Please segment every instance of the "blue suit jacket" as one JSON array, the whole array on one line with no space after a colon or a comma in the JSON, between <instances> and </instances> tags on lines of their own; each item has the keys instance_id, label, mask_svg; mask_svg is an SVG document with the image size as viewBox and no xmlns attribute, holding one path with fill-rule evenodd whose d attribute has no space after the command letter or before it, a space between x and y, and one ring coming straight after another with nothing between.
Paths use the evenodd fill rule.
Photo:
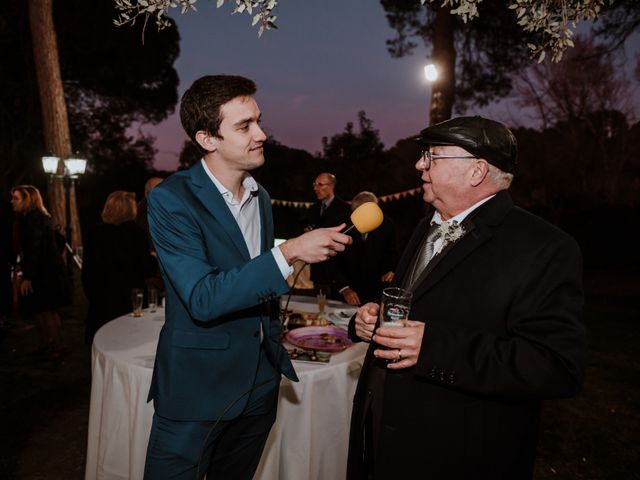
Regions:
<instances>
[{"instance_id":1,"label":"blue suit jacket","mask_svg":"<svg viewBox=\"0 0 640 480\"><path fill-rule=\"evenodd\" d=\"M160 333L149 399L153 399L156 413L171 419L196 421L217 419L228 405L252 387L257 371L260 349L264 347L277 369L290 378L298 380L287 354L279 342L281 327L278 317L277 297L287 291L288 287L270 250L273 246L273 223L270 200L266 191L260 185L258 192L261 228L261 255L251 259L242 234L226 203L204 170L199 161L193 168L174 174L151 191L148 201L148 218L151 235L157 252L166 290L166 322ZM236 417L244 410L248 397L248 393L223 416L224 421ZM264 334L262 347L260 341L261 321Z\"/></svg>"}]
</instances>

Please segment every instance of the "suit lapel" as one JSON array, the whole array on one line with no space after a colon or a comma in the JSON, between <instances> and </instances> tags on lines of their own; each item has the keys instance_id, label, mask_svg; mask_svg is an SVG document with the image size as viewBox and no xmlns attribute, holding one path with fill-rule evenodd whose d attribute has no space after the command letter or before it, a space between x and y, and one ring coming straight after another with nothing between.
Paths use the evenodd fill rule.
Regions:
<instances>
[{"instance_id":1,"label":"suit lapel","mask_svg":"<svg viewBox=\"0 0 640 480\"><path fill-rule=\"evenodd\" d=\"M207 175L200 161L190 169L192 191L204 206L219 223L222 228L229 238L237 252L248 261L250 257L243 235L234 217L226 204L224 199L216 187Z\"/></svg>"},{"instance_id":2,"label":"suit lapel","mask_svg":"<svg viewBox=\"0 0 640 480\"><path fill-rule=\"evenodd\" d=\"M405 248L396 268L396 272L395 279L392 286L403 286L406 281L405 277L410 274L409 270L413 266L415 257L426 234L429 228L432 214L427 214L420 222Z\"/></svg>"},{"instance_id":3,"label":"suit lapel","mask_svg":"<svg viewBox=\"0 0 640 480\"><path fill-rule=\"evenodd\" d=\"M413 286L414 300L424 294L458 265L462 261L493 236L493 226L499 224L513 204L508 193L504 190L481 206L462 222L467 233L461 239L450 245L432 259Z\"/></svg>"},{"instance_id":4,"label":"suit lapel","mask_svg":"<svg viewBox=\"0 0 640 480\"><path fill-rule=\"evenodd\" d=\"M476 228L474 224L470 221L465 226L467 233L455 243L450 244L430 261L414 284L413 288L415 297L419 296L429 289L453 269L466 257L491 237L490 231L485 228Z\"/></svg>"}]
</instances>

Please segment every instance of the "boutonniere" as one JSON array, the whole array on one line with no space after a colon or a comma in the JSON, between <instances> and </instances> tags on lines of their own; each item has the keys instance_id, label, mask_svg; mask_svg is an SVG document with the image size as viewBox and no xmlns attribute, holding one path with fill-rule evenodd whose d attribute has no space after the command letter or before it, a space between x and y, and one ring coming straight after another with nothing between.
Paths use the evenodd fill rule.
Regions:
<instances>
[{"instance_id":1,"label":"boutonniere","mask_svg":"<svg viewBox=\"0 0 640 480\"><path fill-rule=\"evenodd\" d=\"M440 248L436 254L438 254L448 246L448 245L456 242L465 235L466 231L463 225L458 222L459 221L447 222L446 221L441 224L440 229L443 235L443 242Z\"/></svg>"}]
</instances>

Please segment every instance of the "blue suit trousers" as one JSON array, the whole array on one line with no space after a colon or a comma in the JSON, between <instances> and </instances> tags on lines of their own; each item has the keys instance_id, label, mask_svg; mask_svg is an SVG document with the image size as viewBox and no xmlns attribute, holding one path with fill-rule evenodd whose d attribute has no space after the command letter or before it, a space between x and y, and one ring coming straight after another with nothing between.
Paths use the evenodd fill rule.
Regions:
<instances>
[{"instance_id":1,"label":"blue suit trousers","mask_svg":"<svg viewBox=\"0 0 640 480\"><path fill-rule=\"evenodd\" d=\"M181 421L173 420L154 414L147 453L144 480L186 480L203 479L206 472L207 480L228 479L239 480L252 478L256 470L271 428L276 419L280 374L276 371L261 348L260 360L253 391L247 393L249 400L245 409L239 417L229 421ZM230 404L238 399L229 399Z\"/></svg>"}]
</instances>

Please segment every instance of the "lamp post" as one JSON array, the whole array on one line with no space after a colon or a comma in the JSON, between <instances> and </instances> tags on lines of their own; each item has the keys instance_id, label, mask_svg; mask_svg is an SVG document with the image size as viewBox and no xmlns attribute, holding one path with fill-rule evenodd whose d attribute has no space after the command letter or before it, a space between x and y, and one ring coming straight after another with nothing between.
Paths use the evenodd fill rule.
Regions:
<instances>
[{"instance_id":1,"label":"lamp post","mask_svg":"<svg viewBox=\"0 0 640 480\"><path fill-rule=\"evenodd\" d=\"M435 88L435 84L438 79L439 73L435 64L431 63L424 67L425 78L431 84L431 98L429 114L429 123L431 125L440 121L441 98L441 94L440 90Z\"/></svg>"},{"instance_id":2,"label":"lamp post","mask_svg":"<svg viewBox=\"0 0 640 480\"><path fill-rule=\"evenodd\" d=\"M64 159L64 175L57 175L57 169L59 158L52 156L44 156L42 160L43 169L49 176L52 183L55 178L60 178L64 181L65 199L65 235L68 243L75 249L81 244L81 238L77 213L76 192L76 180L86 171L86 159L74 157ZM71 260L67 265L71 266ZM70 260L72 252L70 252Z\"/></svg>"}]
</instances>

